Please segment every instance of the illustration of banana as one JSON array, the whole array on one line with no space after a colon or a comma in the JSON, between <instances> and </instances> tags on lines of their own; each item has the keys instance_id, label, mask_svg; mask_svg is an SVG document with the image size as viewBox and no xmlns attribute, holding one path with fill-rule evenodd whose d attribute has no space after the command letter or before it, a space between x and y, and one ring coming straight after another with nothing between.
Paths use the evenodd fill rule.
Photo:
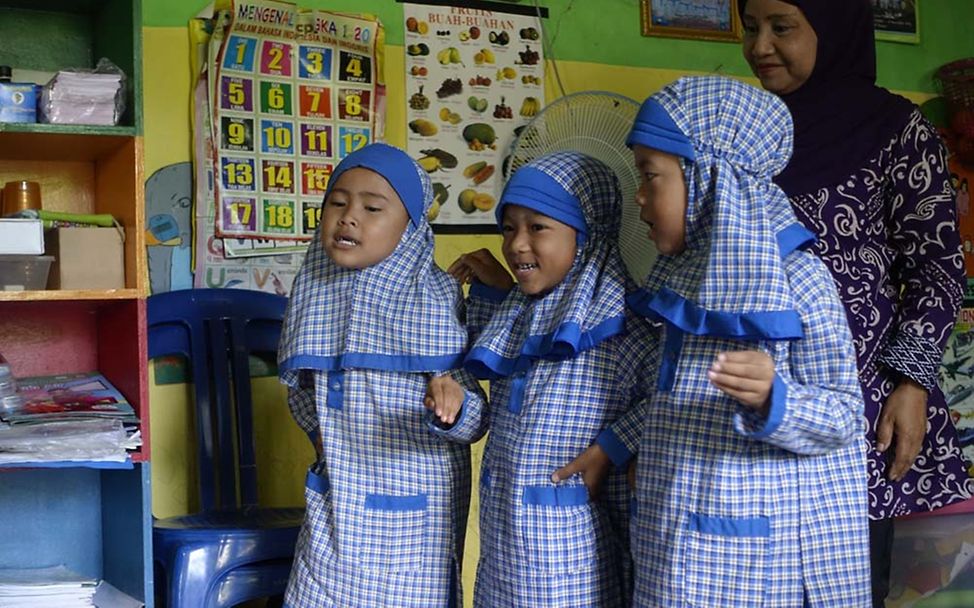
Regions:
<instances>
[{"instance_id":1,"label":"illustration of banana","mask_svg":"<svg viewBox=\"0 0 974 608\"><path fill-rule=\"evenodd\" d=\"M536 115L540 109L540 103L537 98L530 96L523 99L519 112L520 116L525 117L532 117Z\"/></svg>"}]
</instances>

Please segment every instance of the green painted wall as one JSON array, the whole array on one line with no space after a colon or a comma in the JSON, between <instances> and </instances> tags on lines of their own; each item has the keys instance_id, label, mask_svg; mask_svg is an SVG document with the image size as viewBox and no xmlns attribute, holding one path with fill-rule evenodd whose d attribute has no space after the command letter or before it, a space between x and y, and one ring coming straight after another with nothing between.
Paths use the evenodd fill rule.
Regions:
<instances>
[{"instance_id":1,"label":"green painted wall","mask_svg":"<svg viewBox=\"0 0 974 608\"><path fill-rule=\"evenodd\" d=\"M644 37L639 34L639 9L637 0L540 0L551 12L551 17L546 23L553 40L554 57L559 59L617 65L700 71L718 70L731 75L750 75L737 44ZM895 90L930 92L936 90L931 75L937 67L951 60L974 55L974 35L970 32L974 18L974 3L969 0L922 0L920 8L921 43L917 45L878 42L879 83ZM376 14L388 26L387 44L402 45L402 5L394 0L301 0L296 3L303 7ZM145 26L182 26L206 4L197 0L144 0L143 13ZM530 0L522 0L521 5L530 5Z\"/></svg>"}]
</instances>

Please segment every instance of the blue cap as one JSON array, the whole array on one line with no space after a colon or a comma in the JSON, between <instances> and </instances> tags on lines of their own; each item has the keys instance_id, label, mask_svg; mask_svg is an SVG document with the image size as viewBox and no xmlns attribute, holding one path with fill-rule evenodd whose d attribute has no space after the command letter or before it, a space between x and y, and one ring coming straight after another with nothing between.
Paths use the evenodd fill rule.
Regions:
<instances>
[{"instance_id":1,"label":"blue cap","mask_svg":"<svg viewBox=\"0 0 974 608\"><path fill-rule=\"evenodd\" d=\"M506 205L513 204L527 208L552 218L575 229L577 233L576 243L582 244L587 236L588 230L579 199L552 177L545 173L531 166L526 166L519 169L512 175L501 196L500 202L495 210L495 215L499 228L503 223L503 210Z\"/></svg>"},{"instance_id":2,"label":"blue cap","mask_svg":"<svg viewBox=\"0 0 974 608\"><path fill-rule=\"evenodd\" d=\"M640 145L676 155L692 161L695 157L694 149L690 140L678 126L666 110L654 98L648 98L642 105L625 144L631 148L635 145Z\"/></svg>"},{"instance_id":3,"label":"blue cap","mask_svg":"<svg viewBox=\"0 0 974 608\"><path fill-rule=\"evenodd\" d=\"M331 175L325 197L326 198L342 173L353 168L365 168L373 171L385 179L396 192L402 202L413 225L418 228L425 219L424 206L424 189L421 176L423 171L411 157L399 148L383 143L373 143L351 153L342 160Z\"/></svg>"}]
</instances>

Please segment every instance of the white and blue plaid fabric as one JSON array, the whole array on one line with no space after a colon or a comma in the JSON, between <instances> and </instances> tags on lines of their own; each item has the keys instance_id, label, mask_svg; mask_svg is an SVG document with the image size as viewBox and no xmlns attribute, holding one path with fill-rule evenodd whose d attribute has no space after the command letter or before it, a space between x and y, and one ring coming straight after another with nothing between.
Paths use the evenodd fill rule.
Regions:
<instances>
[{"instance_id":1,"label":"white and blue plaid fabric","mask_svg":"<svg viewBox=\"0 0 974 608\"><path fill-rule=\"evenodd\" d=\"M300 369L328 370L361 368L419 372L436 372L458 367L466 350L467 332L462 323L463 301L458 283L439 269L433 260L434 236L424 217L433 200L432 187L427 173L401 150L384 144L373 144L363 149L378 157L368 159L376 172L390 178L376 161L386 157L403 164L408 158L410 164L395 179L416 181L422 188L401 188L404 192L414 190L422 192L424 214L418 226L409 223L397 247L389 257L374 266L359 270L342 269L330 260L320 243L320 232L313 238L304 262L294 282L286 315L279 354L282 380L292 387L296 384L296 371ZM363 166L354 153L344 159L335 170L329 186L334 184L346 169Z\"/></svg>"},{"instance_id":2,"label":"white and blue plaid fabric","mask_svg":"<svg viewBox=\"0 0 974 608\"><path fill-rule=\"evenodd\" d=\"M289 385L289 404L296 421L306 431L321 438L322 455L308 473L305 491L307 511L298 542L285 602L289 608L450 607L462 605L459 574L470 493L470 458L468 446L447 442L430 430L423 402L429 373L447 370L462 359L467 337L462 321L463 303L459 285L434 265L432 235L426 222L408 226L395 252L374 267L356 271L341 270L331 263L316 237L297 279L289 304L280 351L281 379ZM421 185L426 209L433 195L425 172L410 159L411 170L390 176L382 164L363 164L391 181L416 178ZM386 153L402 165L404 153L388 146Z\"/></svg>"},{"instance_id":3,"label":"white and blue plaid fabric","mask_svg":"<svg viewBox=\"0 0 974 608\"><path fill-rule=\"evenodd\" d=\"M501 303L490 302L471 293L470 318L482 320L481 308L495 312L470 353L475 369L492 378L489 410L476 400L466 404L459 421L443 435L464 442L490 429L483 460L480 487L480 557L473 600L477 607L579 607L608 608L628 606L631 598L631 566L628 547L628 506L631 499L622 469L609 475L599 499L592 501L579 475L554 485L549 477L591 445L598 434L628 409L652 350L652 325L639 317L624 318L626 273L616 247L621 200L616 178L604 164L578 153L557 153L528 164L551 176L579 201L590 231L565 282L541 298L529 298L516 289ZM618 331L599 337L592 330L619 320Z\"/></svg>"},{"instance_id":4,"label":"white and blue plaid fabric","mask_svg":"<svg viewBox=\"0 0 974 608\"><path fill-rule=\"evenodd\" d=\"M668 114L693 144L696 160L686 163L688 194L686 251L677 256L661 255L645 280L641 294L631 300L689 331L726 321L722 313L729 313L741 326L724 328L727 337L800 337L800 328L775 236L768 199L781 193L770 179L786 166L792 149L793 136L790 114L779 97L718 76L680 79L652 96Z\"/></svg>"},{"instance_id":5,"label":"white and blue plaid fabric","mask_svg":"<svg viewBox=\"0 0 974 608\"><path fill-rule=\"evenodd\" d=\"M727 79L705 77L681 79L654 95L692 139L697 159L690 166L689 248L683 255L660 259L649 278L646 306L664 285L680 296L675 307L655 305L643 311L666 320L660 362L653 375L656 391L603 435L624 451L638 452L636 505L631 538L635 567L635 607L870 607L865 454L862 401L852 340L842 307L827 269L810 253L798 249L808 235L797 228L786 198L769 181L790 156L791 122L783 103L772 95ZM762 418L716 389L706 374L719 352L761 348L774 359L776 373L768 416ZM799 333L790 324L774 325L759 313L790 311L797 317ZM696 316L694 324L679 316L689 310Z\"/></svg>"},{"instance_id":6,"label":"white and blue plaid fabric","mask_svg":"<svg viewBox=\"0 0 974 608\"><path fill-rule=\"evenodd\" d=\"M618 236L621 213L621 192L617 177L603 162L576 152L557 152L537 159L526 165L550 177L567 193L577 198L588 227L588 238L576 250L574 263L565 279L543 298L531 298L516 288L495 312L467 356L464 366L482 379L509 376L516 371L525 372L535 360L569 358L623 331L628 276L618 250ZM516 177L510 183L517 185ZM506 204L502 194L501 205Z\"/></svg>"}]
</instances>

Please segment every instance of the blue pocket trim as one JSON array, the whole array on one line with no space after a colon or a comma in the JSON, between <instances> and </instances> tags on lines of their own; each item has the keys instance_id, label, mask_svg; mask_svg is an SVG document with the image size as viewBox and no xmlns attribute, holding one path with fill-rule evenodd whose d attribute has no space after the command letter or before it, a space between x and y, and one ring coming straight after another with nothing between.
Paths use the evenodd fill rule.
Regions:
<instances>
[{"instance_id":1,"label":"blue pocket trim","mask_svg":"<svg viewBox=\"0 0 974 608\"><path fill-rule=\"evenodd\" d=\"M562 507L583 505L589 503L589 494L586 486L525 486L522 496L522 503L526 505L555 506L562 506Z\"/></svg>"},{"instance_id":2,"label":"blue pocket trim","mask_svg":"<svg viewBox=\"0 0 974 608\"><path fill-rule=\"evenodd\" d=\"M317 474L310 469L307 474L305 483L306 487L320 494L324 494L330 490L330 482L328 478L323 475Z\"/></svg>"},{"instance_id":3,"label":"blue pocket trim","mask_svg":"<svg viewBox=\"0 0 974 608\"><path fill-rule=\"evenodd\" d=\"M409 511L422 511L427 509L428 497L426 494L421 494L405 496L373 494L368 494L365 498L365 508L370 510L400 512Z\"/></svg>"},{"instance_id":4,"label":"blue pocket trim","mask_svg":"<svg viewBox=\"0 0 974 608\"><path fill-rule=\"evenodd\" d=\"M479 485L486 489L489 489L491 485L491 479L490 470L484 466L482 469L480 481Z\"/></svg>"},{"instance_id":5,"label":"blue pocket trim","mask_svg":"<svg viewBox=\"0 0 974 608\"><path fill-rule=\"evenodd\" d=\"M707 516L694 513L690 513L687 525L689 529L700 533L732 537L770 537L770 521L768 517L743 518L724 518Z\"/></svg>"},{"instance_id":6,"label":"blue pocket trim","mask_svg":"<svg viewBox=\"0 0 974 608\"><path fill-rule=\"evenodd\" d=\"M326 404L328 408L339 410L343 410L344 392L344 372L339 370L337 371L329 371L327 374L327 395Z\"/></svg>"}]
</instances>

